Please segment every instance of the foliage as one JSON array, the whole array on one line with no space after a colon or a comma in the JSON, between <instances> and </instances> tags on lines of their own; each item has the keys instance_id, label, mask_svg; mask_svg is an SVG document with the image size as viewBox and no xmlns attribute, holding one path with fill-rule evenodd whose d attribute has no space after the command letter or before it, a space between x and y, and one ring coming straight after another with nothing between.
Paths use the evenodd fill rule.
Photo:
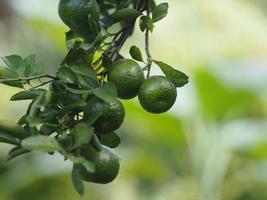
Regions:
<instances>
[{"instance_id":1,"label":"foliage","mask_svg":"<svg viewBox=\"0 0 267 200\"><path fill-rule=\"evenodd\" d=\"M102 152L102 143L114 149L120 142L119 136L113 131L121 125L124 117L124 109L117 97L117 88L113 83L108 81L107 77L112 69L115 61L123 59L119 52L127 39L133 34L135 24L138 19L141 31L145 31L145 46L147 61L145 61L140 49L134 45L130 50L130 54L133 59L144 65L143 71L147 71L147 78L149 78L153 61L157 64L172 84L176 87L181 87L188 83L188 77L183 73L162 62L153 60L149 50L149 34L153 31L155 23L161 20L168 14L168 3L155 4L154 0L146 1L126 1L115 2L111 1L81 0L72 1L61 0L59 6L59 13L64 23L69 26L70 31L66 33L66 45L69 51L58 68L56 75L42 74L42 67L36 60L34 55L23 58L17 55L6 56L3 60L7 66L0 69L0 83L23 89L11 97L11 101L31 100L26 113L18 122L21 131L13 131L16 127L9 129L1 129L0 141L16 145L4 161L10 160L22 154L34 151L39 151L51 154L58 152L73 163L72 179L76 189L82 196L84 192L82 178L76 169L76 165L83 165L89 172L98 171L91 158L85 157L82 153L86 147L91 146L95 151ZM106 124L105 129L98 129L100 120L102 125ZM114 123L118 123L114 129ZM155 103L159 100L154 99Z\"/></svg>"}]
</instances>

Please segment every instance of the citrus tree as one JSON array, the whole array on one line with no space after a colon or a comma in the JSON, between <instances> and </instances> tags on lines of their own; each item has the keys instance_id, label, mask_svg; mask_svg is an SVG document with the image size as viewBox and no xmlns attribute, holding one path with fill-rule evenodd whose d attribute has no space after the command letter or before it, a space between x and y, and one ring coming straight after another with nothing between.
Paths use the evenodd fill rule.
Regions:
<instances>
[{"instance_id":1,"label":"citrus tree","mask_svg":"<svg viewBox=\"0 0 267 200\"><path fill-rule=\"evenodd\" d=\"M114 132L120 127L124 120L125 112L124 106L119 99L131 99L137 96L142 107L147 111L153 113L162 113L168 111L175 102L177 95L176 87L181 87L188 83L188 78L184 73L177 70L165 63L154 59L150 52L149 36L153 31L156 23L165 17L168 11L168 3L162 3L158 4L153 0L60 0L58 8L59 15L62 20L70 29L66 34L66 45L68 50L67 54L57 69L56 74L43 74L43 69L36 59L34 54L24 58L18 55L11 55L2 58L6 66L0 68L0 83L14 87L21 88L21 91L13 95L10 99L12 101L31 100L26 112L17 123L1 120L0 125L0 142L14 145L14 147L3 160L3 164L23 154L33 151L39 151L51 154L58 152L63 155L65 159L73 162L72 178L75 188L80 194L84 193L83 181L105 184L114 180L118 174L120 166L118 157L112 149L118 147L120 143L120 137ZM129 51L131 58L126 58L121 55L120 51L126 41L133 33L138 21L140 31L144 32L145 56L137 46L132 46ZM151 76L150 72L153 64L161 69L164 75Z\"/></svg>"}]
</instances>

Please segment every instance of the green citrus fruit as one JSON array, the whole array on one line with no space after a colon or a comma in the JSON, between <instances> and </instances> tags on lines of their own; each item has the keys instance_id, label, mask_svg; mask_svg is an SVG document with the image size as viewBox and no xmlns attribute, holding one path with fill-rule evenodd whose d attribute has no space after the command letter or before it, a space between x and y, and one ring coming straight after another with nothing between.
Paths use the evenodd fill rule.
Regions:
<instances>
[{"instance_id":1,"label":"green citrus fruit","mask_svg":"<svg viewBox=\"0 0 267 200\"><path fill-rule=\"evenodd\" d=\"M107 103L99 99L96 99L96 100L92 106L89 110L89 114L91 113L102 112L102 114L96 121L93 125L95 129L96 133L101 134L109 133L119 128L123 122L124 120L125 114L125 110L123 104L118 100L114 101L110 103Z\"/></svg>"},{"instance_id":2,"label":"green citrus fruit","mask_svg":"<svg viewBox=\"0 0 267 200\"><path fill-rule=\"evenodd\" d=\"M139 91L138 95L139 101L142 107L149 112L154 113L160 113L165 112L171 108L175 102L177 95L177 93L175 85L167 78L163 76L152 76L146 80L145 81L142 85Z\"/></svg>"},{"instance_id":3,"label":"green citrus fruit","mask_svg":"<svg viewBox=\"0 0 267 200\"><path fill-rule=\"evenodd\" d=\"M90 9L88 5L89 0L60 0L58 8L59 15L63 22L68 26L75 32L79 34L84 34L88 32L89 27L88 20L88 16L90 13Z\"/></svg>"},{"instance_id":4,"label":"green citrus fruit","mask_svg":"<svg viewBox=\"0 0 267 200\"><path fill-rule=\"evenodd\" d=\"M117 176L119 172L120 165L118 156L117 156L113 150L108 147L104 146L103 145L100 152L98 152L92 148L91 147L86 149L82 154L84 157L95 164L95 171L93 172L89 172L82 166L79 168L82 179L86 181L91 182L102 184L106 184L112 182Z\"/></svg>"},{"instance_id":5,"label":"green citrus fruit","mask_svg":"<svg viewBox=\"0 0 267 200\"><path fill-rule=\"evenodd\" d=\"M115 63L108 76L108 80L112 82L116 85L118 93L118 97L122 99L130 99L135 97L138 93L138 91L141 85L145 79L144 74L142 69L135 61L127 59L123 59Z\"/></svg>"}]
</instances>

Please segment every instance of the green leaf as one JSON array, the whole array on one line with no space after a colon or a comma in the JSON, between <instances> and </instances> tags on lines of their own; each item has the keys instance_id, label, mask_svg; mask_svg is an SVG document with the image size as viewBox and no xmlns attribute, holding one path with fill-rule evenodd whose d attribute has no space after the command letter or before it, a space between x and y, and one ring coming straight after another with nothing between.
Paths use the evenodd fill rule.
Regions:
<instances>
[{"instance_id":1,"label":"green leaf","mask_svg":"<svg viewBox=\"0 0 267 200\"><path fill-rule=\"evenodd\" d=\"M56 131L58 127L56 124L48 123L44 123L40 128L40 134L45 135L50 135Z\"/></svg>"},{"instance_id":2,"label":"green leaf","mask_svg":"<svg viewBox=\"0 0 267 200\"><path fill-rule=\"evenodd\" d=\"M74 109L77 109L82 108L87 105L85 101L78 99L80 100L75 100L74 102L67 105L64 105L61 111L64 113L66 113Z\"/></svg>"},{"instance_id":3,"label":"green leaf","mask_svg":"<svg viewBox=\"0 0 267 200\"><path fill-rule=\"evenodd\" d=\"M11 121L7 120L0 120L0 132L17 138L20 139L22 139L28 136L28 135L24 129L20 126L18 126L16 122Z\"/></svg>"},{"instance_id":4,"label":"green leaf","mask_svg":"<svg viewBox=\"0 0 267 200\"><path fill-rule=\"evenodd\" d=\"M22 140L21 145L24 148L28 150L35 151L50 152L59 151L63 149L61 147L55 139L48 136L39 135L37 136L32 136Z\"/></svg>"},{"instance_id":5,"label":"green leaf","mask_svg":"<svg viewBox=\"0 0 267 200\"><path fill-rule=\"evenodd\" d=\"M5 158L5 161L9 161L17 157L26 153L30 152L30 151L25 149L21 147L14 147L14 148L10 150L8 154Z\"/></svg>"},{"instance_id":6,"label":"green leaf","mask_svg":"<svg viewBox=\"0 0 267 200\"><path fill-rule=\"evenodd\" d=\"M24 69L25 65L24 61L22 57L18 55L9 55L11 56L7 56L3 58L4 62L6 63L9 68L15 72L21 72L19 73L17 74L21 74L22 71L24 74Z\"/></svg>"},{"instance_id":7,"label":"green leaf","mask_svg":"<svg viewBox=\"0 0 267 200\"><path fill-rule=\"evenodd\" d=\"M107 69L108 72L110 69L112 69L113 63L109 56L105 55L107 54L102 54L102 63L103 67Z\"/></svg>"},{"instance_id":8,"label":"green leaf","mask_svg":"<svg viewBox=\"0 0 267 200\"><path fill-rule=\"evenodd\" d=\"M73 167L72 174L72 182L74 186L74 187L78 193L82 196L84 195L84 187L82 179L80 175L79 168L79 166L78 168L75 164Z\"/></svg>"},{"instance_id":9,"label":"green leaf","mask_svg":"<svg viewBox=\"0 0 267 200\"><path fill-rule=\"evenodd\" d=\"M84 115L84 119L89 126L92 126L96 121L103 113L103 111L98 110L98 111L90 109L91 108L93 108L95 104L99 101L97 97L93 97L89 99L86 106L85 105Z\"/></svg>"},{"instance_id":10,"label":"green leaf","mask_svg":"<svg viewBox=\"0 0 267 200\"><path fill-rule=\"evenodd\" d=\"M75 74L70 68L66 67L60 67L58 72L57 75L60 79L61 80L66 83L77 84L78 82L77 78Z\"/></svg>"},{"instance_id":11,"label":"green leaf","mask_svg":"<svg viewBox=\"0 0 267 200\"><path fill-rule=\"evenodd\" d=\"M152 14L152 18L154 23L155 22L159 21L165 17L166 17L166 16L168 12L168 7L169 9L168 3L162 3L158 5L153 9Z\"/></svg>"},{"instance_id":12,"label":"green leaf","mask_svg":"<svg viewBox=\"0 0 267 200\"><path fill-rule=\"evenodd\" d=\"M102 145L100 141L96 135L94 134L91 142L92 146L95 150L99 152L100 150L101 152L102 146Z\"/></svg>"},{"instance_id":13,"label":"green leaf","mask_svg":"<svg viewBox=\"0 0 267 200\"><path fill-rule=\"evenodd\" d=\"M97 75L93 68L89 63L85 62L76 62L72 64L71 65L70 67L71 69L75 74L84 76L92 78L92 79L97 81L98 79L97 80Z\"/></svg>"},{"instance_id":14,"label":"green leaf","mask_svg":"<svg viewBox=\"0 0 267 200\"><path fill-rule=\"evenodd\" d=\"M189 82L189 77L185 74L184 73L173 68L167 64L160 61L153 60L161 69L166 76L168 78L173 82L176 87L181 87L185 85Z\"/></svg>"},{"instance_id":15,"label":"green leaf","mask_svg":"<svg viewBox=\"0 0 267 200\"><path fill-rule=\"evenodd\" d=\"M83 89L94 89L99 87L98 82L94 79L88 76L80 75L76 75L78 79L79 84L82 88Z\"/></svg>"},{"instance_id":16,"label":"green leaf","mask_svg":"<svg viewBox=\"0 0 267 200\"><path fill-rule=\"evenodd\" d=\"M139 26L142 32L146 30L147 29L151 32L153 31L154 27L153 20L148 16L142 16L139 21Z\"/></svg>"},{"instance_id":17,"label":"green leaf","mask_svg":"<svg viewBox=\"0 0 267 200\"><path fill-rule=\"evenodd\" d=\"M90 17L96 22L98 22L100 17L100 9L98 4L96 0L90 0L88 4L89 14L90 12Z\"/></svg>"},{"instance_id":18,"label":"green leaf","mask_svg":"<svg viewBox=\"0 0 267 200\"><path fill-rule=\"evenodd\" d=\"M112 102L116 100L117 100L117 91L116 86L111 82L109 82L105 84L101 87L94 90L93 89L93 94L104 101L110 103L108 102Z\"/></svg>"},{"instance_id":19,"label":"green leaf","mask_svg":"<svg viewBox=\"0 0 267 200\"><path fill-rule=\"evenodd\" d=\"M0 142L11 144L17 145L19 144L19 140L15 137L11 135L7 134L4 132L0 131Z\"/></svg>"},{"instance_id":20,"label":"green leaf","mask_svg":"<svg viewBox=\"0 0 267 200\"><path fill-rule=\"evenodd\" d=\"M130 8L124 8L119 10L118 10L110 16L113 21L113 22L126 21L131 21L133 20L142 14L140 11Z\"/></svg>"},{"instance_id":21,"label":"green leaf","mask_svg":"<svg viewBox=\"0 0 267 200\"><path fill-rule=\"evenodd\" d=\"M39 117L39 114L42 107L46 105L51 97L51 92L45 92L47 93L43 93L37 97L37 98L33 100L28 109L27 116L27 122L31 124L32 125L36 125L41 123L42 122Z\"/></svg>"},{"instance_id":22,"label":"green leaf","mask_svg":"<svg viewBox=\"0 0 267 200\"><path fill-rule=\"evenodd\" d=\"M111 148L115 148L118 147L121 141L119 136L115 133L107 133L109 134L105 134L100 136L100 140L102 144L107 146Z\"/></svg>"},{"instance_id":23,"label":"green leaf","mask_svg":"<svg viewBox=\"0 0 267 200\"><path fill-rule=\"evenodd\" d=\"M41 65L40 64L36 62L36 58L35 55L31 55L27 57L24 60L21 56L15 55L4 57L3 60L11 71L12 71L13 75L12 76L17 78L20 77L24 77L35 76L42 73L43 69ZM16 77L15 75L16 73Z\"/></svg>"},{"instance_id":24,"label":"green leaf","mask_svg":"<svg viewBox=\"0 0 267 200\"><path fill-rule=\"evenodd\" d=\"M43 73L43 66L39 63L37 63L36 58L36 56L34 55L30 55L24 59L25 64L26 63L24 74L24 76L26 72L27 76L35 76L40 74Z\"/></svg>"},{"instance_id":25,"label":"green leaf","mask_svg":"<svg viewBox=\"0 0 267 200\"><path fill-rule=\"evenodd\" d=\"M151 10L155 10L154 9L156 6L155 0L148 0L149 6L151 9Z\"/></svg>"},{"instance_id":26,"label":"green leaf","mask_svg":"<svg viewBox=\"0 0 267 200\"><path fill-rule=\"evenodd\" d=\"M71 135L72 135L74 139L74 143L73 148L74 149L84 144L88 143L91 139L94 133L94 128L91 127L84 123L78 123L71 131Z\"/></svg>"},{"instance_id":27,"label":"green leaf","mask_svg":"<svg viewBox=\"0 0 267 200\"><path fill-rule=\"evenodd\" d=\"M12 87L23 88L23 85L21 81L15 81L17 80L12 81L14 80L10 81L4 81L4 80L0 82L1 83Z\"/></svg>"},{"instance_id":28,"label":"green leaf","mask_svg":"<svg viewBox=\"0 0 267 200\"><path fill-rule=\"evenodd\" d=\"M45 90L39 89L31 89L33 90L24 91L17 93L10 98L11 101L25 100L29 100L37 98L39 95L45 92Z\"/></svg>"},{"instance_id":29,"label":"green leaf","mask_svg":"<svg viewBox=\"0 0 267 200\"><path fill-rule=\"evenodd\" d=\"M130 54L132 58L138 61L141 61L142 63L143 59L142 54L140 49L136 46L132 46L130 49Z\"/></svg>"},{"instance_id":30,"label":"green leaf","mask_svg":"<svg viewBox=\"0 0 267 200\"><path fill-rule=\"evenodd\" d=\"M66 35L66 45L68 50L78 48L80 43L81 43L81 39L76 36L78 35L75 35L73 31L68 31L70 32L66 32L65 37Z\"/></svg>"},{"instance_id":31,"label":"green leaf","mask_svg":"<svg viewBox=\"0 0 267 200\"><path fill-rule=\"evenodd\" d=\"M1 67L0 70L0 78L3 79L13 79L18 78L18 74L12 70L8 68Z\"/></svg>"}]
</instances>

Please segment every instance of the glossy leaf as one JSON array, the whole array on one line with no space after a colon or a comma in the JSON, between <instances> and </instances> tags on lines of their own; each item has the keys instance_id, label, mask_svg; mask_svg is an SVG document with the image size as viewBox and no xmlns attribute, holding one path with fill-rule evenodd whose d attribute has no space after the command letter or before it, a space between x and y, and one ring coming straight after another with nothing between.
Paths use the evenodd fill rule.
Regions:
<instances>
[{"instance_id":1,"label":"glossy leaf","mask_svg":"<svg viewBox=\"0 0 267 200\"><path fill-rule=\"evenodd\" d=\"M98 4L96 0L90 0L88 4L88 9L91 11L89 12L91 16L90 16L94 21L98 22L100 17L100 9Z\"/></svg>"},{"instance_id":2,"label":"glossy leaf","mask_svg":"<svg viewBox=\"0 0 267 200\"><path fill-rule=\"evenodd\" d=\"M21 145L24 148L28 150L34 151L51 152L56 151L60 151L61 149L61 147L55 139L48 136L39 135L37 136L32 136L22 140Z\"/></svg>"},{"instance_id":3,"label":"glossy leaf","mask_svg":"<svg viewBox=\"0 0 267 200\"><path fill-rule=\"evenodd\" d=\"M153 9L152 14L152 18L154 23L155 22L159 21L165 17L166 17L166 16L168 12L168 7L169 9L168 3L162 3L158 5Z\"/></svg>"},{"instance_id":4,"label":"glossy leaf","mask_svg":"<svg viewBox=\"0 0 267 200\"><path fill-rule=\"evenodd\" d=\"M161 69L166 76L168 78L173 82L176 87L181 87L188 83L189 79L189 77L185 74L184 73L173 68L167 64L160 61L153 60L155 61L152 62L155 62Z\"/></svg>"},{"instance_id":5,"label":"glossy leaf","mask_svg":"<svg viewBox=\"0 0 267 200\"><path fill-rule=\"evenodd\" d=\"M74 63L70 66L70 67L73 72L78 75L86 76L92 78L92 79L97 81L97 75L93 68L89 63L85 62L76 62Z\"/></svg>"},{"instance_id":6,"label":"glossy leaf","mask_svg":"<svg viewBox=\"0 0 267 200\"><path fill-rule=\"evenodd\" d=\"M79 168L75 165L73 166L72 175L72 182L77 192L82 196L84 195L84 187L81 176L80 175Z\"/></svg>"},{"instance_id":7,"label":"glossy leaf","mask_svg":"<svg viewBox=\"0 0 267 200\"><path fill-rule=\"evenodd\" d=\"M94 90L93 93L94 95L106 102L112 102L116 100L117 100L117 91L116 87L113 83L109 82L105 84L101 87Z\"/></svg>"},{"instance_id":8,"label":"glossy leaf","mask_svg":"<svg viewBox=\"0 0 267 200\"><path fill-rule=\"evenodd\" d=\"M1 142L5 143L12 144L16 145L19 144L19 140L15 137L11 135L7 134L4 132L0 131L0 144Z\"/></svg>"},{"instance_id":9,"label":"glossy leaf","mask_svg":"<svg viewBox=\"0 0 267 200\"><path fill-rule=\"evenodd\" d=\"M153 20L148 16L142 16L139 21L139 26L141 30L141 31L145 31L147 29L152 32L154 28Z\"/></svg>"},{"instance_id":10,"label":"glossy leaf","mask_svg":"<svg viewBox=\"0 0 267 200\"><path fill-rule=\"evenodd\" d=\"M91 139L94 133L94 128L91 127L84 123L78 123L71 131L71 135L72 135L74 139L74 143L73 148L76 148L84 144L88 143Z\"/></svg>"},{"instance_id":11,"label":"glossy leaf","mask_svg":"<svg viewBox=\"0 0 267 200\"><path fill-rule=\"evenodd\" d=\"M17 93L10 98L11 101L25 100L29 100L37 98L38 96L44 92L45 92L45 90L39 89L31 89L33 90L24 91Z\"/></svg>"},{"instance_id":12,"label":"glossy leaf","mask_svg":"<svg viewBox=\"0 0 267 200\"><path fill-rule=\"evenodd\" d=\"M140 49L136 46L132 46L130 49L130 54L132 58L138 61L141 61L142 63L143 59L142 54Z\"/></svg>"},{"instance_id":13,"label":"glossy leaf","mask_svg":"<svg viewBox=\"0 0 267 200\"><path fill-rule=\"evenodd\" d=\"M30 152L30 151L18 146L19 147L15 147L9 151L8 155L5 157L5 161L9 161L19 156L27 153Z\"/></svg>"},{"instance_id":14,"label":"glossy leaf","mask_svg":"<svg viewBox=\"0 0 267 200\"><path fill-rule=\"evenodd\" d=\"M130 21L136 18L142 14L140 11L130 8L125 8L121 9L117 11L113 14L111 16L111 20L112 18L113 22L126 21Z\"/></svg>"},{"instance_id":15,"label":"glossy leaf","mask_svg":"<svg viewBox=\"0 0 267 200\"><path fill-rule=\"evenodd\" d=\"M70 68L66 67L61 67L58 72L57 75L60 79L61 80L66 83L77 84L78 82L77 78L75 74Z\"/></svg>"}]
</instances>

